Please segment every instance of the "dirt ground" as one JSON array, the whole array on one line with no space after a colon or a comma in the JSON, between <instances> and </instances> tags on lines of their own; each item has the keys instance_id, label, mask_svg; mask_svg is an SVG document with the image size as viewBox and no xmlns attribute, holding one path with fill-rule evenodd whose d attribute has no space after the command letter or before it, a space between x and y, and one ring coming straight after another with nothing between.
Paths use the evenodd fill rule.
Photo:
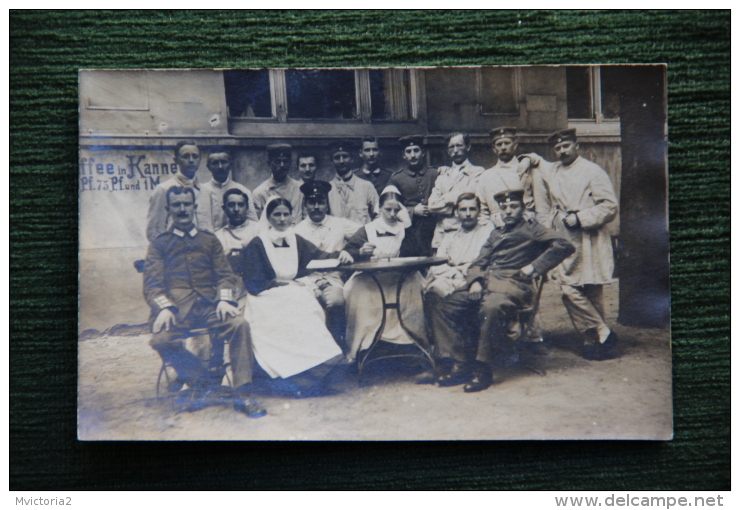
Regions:
<instances>
[{"instance_id":1,"label":"dirt ground","mask_svg":"<svg viewBox=\"0 0 740 510\"><path fill-rule=\"evenodd\" d=\"M448 388L415 384L408 374L385 376L377 371L367 373L362 387L352 375L338 382L339 393L328 396L298 399L264 395L258 398L268 411L268 416L252 420L225 405L213 404L196 411L182 412L172 398L156 399L156 381L161 362L157 354L148 345L150 335L97 337L79 341L78 436L84 440L183 440L206 439L231 440L415 440L464 439L671 439L672 433L671 358L669 329L639 329L614 326L621 339L620 358L601 362L584 360L576 352L575 335L555 285L546 285L541 302L541 319L546 341L551 348L549 355L533 360L535 371L517 367L500 370L501 382L480 393L465 394L460 386ZM618 289L616 283L606 287L607 313L610 324L616 324Z\"/></svg>"}]
</instances>

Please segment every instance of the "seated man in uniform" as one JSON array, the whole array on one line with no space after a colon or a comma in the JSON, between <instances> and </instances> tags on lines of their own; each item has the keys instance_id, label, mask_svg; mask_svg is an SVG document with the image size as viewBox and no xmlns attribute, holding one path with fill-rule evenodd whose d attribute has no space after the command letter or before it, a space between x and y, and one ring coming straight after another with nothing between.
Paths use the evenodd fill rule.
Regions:
<instances>
[{"instance_id":1,"label":"seated man in uniform","mask_svg":"<svg viewBox=\"0 0 740 510\"><path fill-rule=\"evenodd\" d=\"M170 363L177 373L177 381L195 388L206 388L214 382L219 383L223 375L222 368L225 343L229 342L229 355L233 373L234 407L250 417L259 417L267 414L264 409L248 397L253 367L253 356L249 326L239 312L235 298L237 278L224 256L222 247L215 235L198 229L194 226L195 194L192 188L172 187L167 192L167 210L173 221L173 227L157 236L149 245L144 270L144 295L152 310L152 337L150 344L160 355L164 363ZM193 328L207 327L211 336L212 354L208 368L185 347L185 339Z\"/></svg>"},{"instance_id":2,"label":"seated man in uniform","mask_svg":"<svg viewBox=\"0 0 740 510\"><path fill-rule=\"evenodd\" d=\"M533 220L524 218L524 191L520 189L501 192L495 198L501 211L504 226L495 228L467 272L465 287L447 296L429 311L432 318L434 340L437 345L448 345L447 351L454 360L453 368L437 380L442 387L467 383L464 388L465 393L481 391L494 384L491 365L500 356L508 354L513 346L507 344L510 318L519 310L530 306L535 293L534 279L555 267L574 251L573 246L553 231L542 226ZM462 325L477 322L479 329L474 359L466 345L454 345L460 341L458 331Z\"/></svg>"},{"instance_id":3,"label":"seated man in uniform","mask_svg":"<svg viewBox=\"0 0 740 510\"><path fill-rule=\"evenodd\" d=\"M347 253L341 254L347 241L362 226L345 218L335 217L329 214L328 197L331 186L327 181L315 180L301 185L301 190L304 195L308 217L295 227L295 233L312 243L324 252L337 255L343 263L352 262ZM343 338L346 328L345 303L343 292L344 283L339 272L316 272L306 277L316 288L317 298L326 311L327 317L327 327L341 347L345 345Z\"/></svg>"}]
</instances>

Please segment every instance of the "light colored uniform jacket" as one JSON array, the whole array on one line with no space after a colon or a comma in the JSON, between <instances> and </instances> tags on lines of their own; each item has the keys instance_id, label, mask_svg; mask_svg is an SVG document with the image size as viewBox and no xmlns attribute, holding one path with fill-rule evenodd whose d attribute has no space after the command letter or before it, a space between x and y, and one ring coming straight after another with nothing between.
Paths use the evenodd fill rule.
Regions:
<instances>
[{"instance_id":1,"label":"light colored uniform jacket","mask_svg":"<svg viewBox=\"0 0 740 510\"><path fill-rule=\"evenodd\" d=\"M551 278L561 285L581 286L588 284L605 284L612 281L614 264L611 236L606 225L614 219L618 212L618 202L610 179L604 168L579 156L569 167L563 166L561 162L550 163L543 160L539 164L542 181L535 181L534 195L538 222L555 230L576 247L576 251L552 271ZM581 224L581 228L571 229L565 227L563 220L569 212L575 212Z\"/></svg>"},{"instance_id":2,"label":"light colored uniform jacket","mask_svg":"<svg viewBox=\"0 0 740 510\"><path fill-rule=\"evenodd\" d=\"M468 192L475 193L480 179L486 169L482 167L472 165L468 159L460 165L454 164L450 167L439 167L436 181L428 201L428 206L431 213L438 215L438 220L432 244L432 248L439 248L445 235L460 230L460 220L454 215L454 211L449 210L448 204L455 204L460 195Z\"/></svg>"}]
</instances>

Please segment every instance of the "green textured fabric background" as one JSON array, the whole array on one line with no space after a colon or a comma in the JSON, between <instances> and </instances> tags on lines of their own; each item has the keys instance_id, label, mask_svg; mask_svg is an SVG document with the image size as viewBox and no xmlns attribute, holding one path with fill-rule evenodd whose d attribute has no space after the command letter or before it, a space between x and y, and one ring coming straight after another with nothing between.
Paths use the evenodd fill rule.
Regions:
<instances>
[{"instance_id":1,"label":"green textured fabric background","mask_svg":"<svg viewBox=\"0 0 740 510\"><path fill-rule=\"evenodd\" d=\"M203 489L431 489L436 488L633 490L638 489L730 489L730 11L626 12L435 11L431 12L196 12L188 11L64 12L10 11L10 490ZM675 440L670 442L296 443L82 443L76 441L77 300L77 69L82 68L143 68L410 65L553 64L558 63L668 63L670 209Z\"/></svg>"}]
</instances>

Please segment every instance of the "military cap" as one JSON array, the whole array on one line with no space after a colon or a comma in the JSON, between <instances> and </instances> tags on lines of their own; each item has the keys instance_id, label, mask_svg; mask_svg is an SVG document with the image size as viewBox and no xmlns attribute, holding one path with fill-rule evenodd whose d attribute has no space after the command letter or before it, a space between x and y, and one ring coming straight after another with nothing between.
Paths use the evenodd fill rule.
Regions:
<instances>
[{"instance_id":1,"label":"military cap","mask_svg":"<svg viewBox=\"0 0 740 510\"><path fill-rule=\"evenodd\" d=\"M326 198L328 194L332 187L330 183L322 180L313 180L315 181L306 182L300 186L300 190L305 196L305 198L311 198L315 197Z\"/></svg>"},{"instance_id":2,"label":"military cap","mask_svg":"<svg viewBox=\"0 0 740 510\"><path fill-rule=\"evenodd\" d=\"M424 149L424 135L409 135L403 137L398 140L401 145L402 149L412 146L417 146Z\"/></svg>"},{"instance_id":3,"label":"military cap","mask_svg":"<svg viewBox=\"0 0 740 510\"><path fill-rule=\"evenodd\" d=\"M268 158L278 157L281 155L286 155L290 158L292 151L292 146L286 143L278 143L267 146L266 151L267 149Z\"/></svg>"},{"instance_id":4,"label":"military cap","mask_svg":"<svg viewBox=\"0 0 740 510\"><path fill-rule=\"evenodd\" d=\"M354 145L351 141L347 140L340 140L332 142L329 146L329 151L331 155L335 154L339 152L344 152L351 153L353 149Z\"/></svg>"},{"instance_id":5,"label":"military cap","mask_svg":"<svg viewBox=\"0 0 740 510\"><path fill-rule=\"evenodd\" d=\"M576 142L577 140L576 131L575 127L570 129L566 129L560 130L554 133L548 137L548 143L553 146L566 141Z\"/></svg>"},{"instance_id":6,"label":"military cap","mask_svg":"<svg viewBox=\"0 0 740 510\"><path fill-rule=\"evenodd\" d=\"M517 133L516 128L510 127L500 127L490 130L489 134L493 141L495 141L501 138L511 138L511 139L515 138Z\"/></svg>"},{"instance_id":7,"label":"military cap","mask_svg":"<svg viewBox=\"0 0 740 510\"><path fill-rule=\"evenodd\" d=\"M500 192L494 195L494 200L498 203L505 203L513 201L518 201L523 203L524 195L525 192L524 189L512 189Z\"/></svg>"}]
</instances>

